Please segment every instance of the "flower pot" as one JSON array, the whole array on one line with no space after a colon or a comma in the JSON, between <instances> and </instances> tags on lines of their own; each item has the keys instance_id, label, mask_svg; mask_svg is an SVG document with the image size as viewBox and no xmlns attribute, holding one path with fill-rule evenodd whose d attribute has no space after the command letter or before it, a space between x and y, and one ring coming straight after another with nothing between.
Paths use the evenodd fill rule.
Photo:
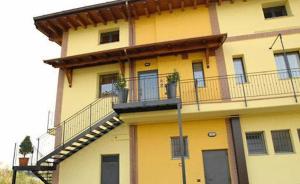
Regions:
<instances>
[{"instance_id":1,"label":"flower pot","mask_svg":"<svg viewBox=\"0 0 300 184\"><path fill-rule=\"evenodd\" d=\"M168 99L176 98L177 94L177 83L168 83L166 86L167 95Z\"/></svg>"},{"instance_id":2,"label":"flower pot","mask_svg":"<svg viewBox=\"0 0 300 184\"><path fill-rule=\"evenodd\" d=\"M23 157L24 158L19 158L19 166L28 166L28 164L29 158Z\"/></svg>"},{"instance_id":3,"label":"flower pot","mask_svg":"<svg viewBox=\"0 0 300 184\"><path fill-rule=\"evenodd\" d=\"M127 103L128 95L128 91L130 91L126 88L122 88L124 89L118 89L118 93L119 103Z\"/></svg>"}]
</instances>

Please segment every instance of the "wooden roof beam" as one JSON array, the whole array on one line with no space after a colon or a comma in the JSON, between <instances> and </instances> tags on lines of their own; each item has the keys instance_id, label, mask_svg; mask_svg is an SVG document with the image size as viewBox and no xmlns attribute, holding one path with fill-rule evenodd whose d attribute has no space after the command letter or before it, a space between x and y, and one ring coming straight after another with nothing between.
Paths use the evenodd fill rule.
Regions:
<instances>
[{"instance_id":1,"label":"wooden roof beam","mask_svg":"<svg viewBox=\"0 0 300 184\"><path fill-rule=\"evenodd\" d=\"M120 8L119 6L119 9L120 13L124 20L125 18L126 22L128 19L128 15L127 17L126 10L125 12L122 5ZM129 14L129 13L128 12L128 14Z\"/></svg>"},{"instance_id":2,"label":"wooden roof beam","mask_svg":"<svg viewBox=\"0 0 300 184\"><path fill-rule=\"evenodd\" d=\"M98 9L97 14L101 20L104 25L108 24L107 23L107 21L103 15L101 10L99 10Z\"/></svg>"},{"instance_id":3,"label":"wooden roof beam","mask_svg":"<svg viewBox=\"0 0 300 184\"><path fill-rule=\"evenodd\" d=\"M56 37L59 37L59 32L53 27L49 24L49 21L46 21L42 23L45 27L51 31Z\"/></svg>"},{"instance_id":4,"label":"wooden roof beam","mask_svg":"<svg viewBox=\"0 0 300 184\"><path fill-rule=\"evenodd\" d=\"M147 17L150 17L149 11L148 7L147 2L144 1L143 3L145 14Z\"/></svg>"},{"instance_id":5,"label":"wooden roof beam","mask_svg":"<svg viewBox=\"0 0 300 184\"><path fill-rule=\"evenodd\" d=\"M160 16L161 13L161 10L159 1L157 0L155 0L156 8L156 10Z\"/></svg>"},{"instance_id":6,"label":"wooden roof beam","mask_svg":"<svg viewBox=\"0 0 300 184\"><path fill-rule=\"evenodd\" d=\"M72 28L72 27L68 25L66 21L62 20L62 17L58 17L57 19L56 17L56 21L60 24L66 29L68 30L68 29Z\"/></svg>"},{"instance_id":7,"label":"wooden roof beam","mask_svg":"<svg viewBox=\"0 0 300 184\"><path fill-rule=\"evenodd\" d=\"M193 3L193 8L196 9L198 5L198 0L194 0Z\"/></svg>"},{"instance_id":8,"label":"wooden roof beam","mask_svg":"<svg viewBox=\"0 0 300 184\"><path fill-rule=\"evenodd\" d=\"M218 0L218 5L221 5L222 1L223 0Z\"/></svg>"},{"instance_id":9,"label":"wooden roof beam","mask_svg":"<svg viewBox=\"0 0 300 184\"><path fill-rule=\"evenodd\" d=\"M91 61L81 60L81 61L76 58L72 59L76 62L71 62L71 60L69 60L66 64L62 63L58 64L58 63L53 64L54 67L66 68L77 67L81 67L85 65L92 65L101 63L106 62L112 62L121 60L124 61L128 60L128 58L132 59L136 59L154 57L162 55L179 54L177 53L187 52L191 52L201 50L205 50L208 48L218 48L220 45L218 43L204 44L206 45L200 44L194 44L189 46L183 47L181 47L182 44L176 46L172 46L172 47L159 50L154 50L150 48L150 50L133 54L129 54L131 49L126 49L127 53L127 55L122 55L120 58L120 54L116 55ZM122 50L118 51L122 53ZM50 64L52 63L47 63Z\"/></svg>"},{"instance_id":10,"label":"wooden roof beam","mask_svg":"<svg viewBox=\"0 0 300 184\"><path fill-rule=\"evenodd\" d=\"M135 19L138 19L139 17L136 11L135 5L133 4L130 5L130 10L131 10L133 15Z\"/></svg>"},{"instance_id":11,"label":"wooden roof beam","mask_svg":"<svg viewBox=\"0 0 300 184\"><path fill-rule=\"evenodd\" d=\"M172 3L171 1L168 2L169 12L172 13L173 12L173 8Z\"/></svg>"},{"instance_id":12,"label":"wooden roof beam","mask_svg":"<svg viewBox=\"0 0 300 184\"><path fill-rule=\"evenodd\" d=\"M82 26L85 28L87 28L87 24L79 14L76 14L75 17L76 17L76 21Z\"/></svg>"},{"instance_id":13,"label":"wooden roof beam","mask_svg":"<svg viewBox=\"0 0 300 184\"><path fill-rule=\"evenodd\" d=\"M90 12L86 12L85 14L87 18L87 19L90 23L94 25L95 28L97 25L97 21L94 17Z\"/></svg>"},{"instance_id":14,"label":"wooden roof beam","mask_svg":"<svg viewBox=\"0 0 300 184\"><path fill-rule=\"evenodd\" d=\"M210 0L206 0L206 6L209 6Z\"/></svg>"},{"instance_id":15,"label":"wooden roof beam","mask_svg":"<svg viewBox=\"0 0 300 184\"><path fill-rule=\"evenodd\" d=\"M107 8L108 11L111 15L115 23L117 23L117 18L112 9L113 8Z\"/></svg>"},{"instance_id":16,"label":"wooden roof beam","mask_svg":"<svg viewBox=\"0 0 300 184\"><path fill-rule=\"evenodd\" d=\"M68 17L63 17L64 21L71 27L75 30L77 30L77 26L78 27L71 18L71 17L66 16Z\"/></svg>"},{"instance_id":17,"label":"wooden roof beam","mask_svg":"<svg viewBox=\"0 0 300 184\"><path fill-rule=\"evenodd\" d=\"M35 24L36 28L39 30L48 37L50 37L51 32L50 34L48 30L43 24Z\"/></svg>"},{"instance_id":18,"label":"wooden roof beam","mask_svg":"<svg viewBox=\"0 0 300 184\"><path fill-rule=\"evenodd\" d=\"M51 20L52 22L53 23L63 31L65 32L68 31L68 27L67 29L58 19L53 19Z\"/></svg>"},{"instance_id":19,"label":"wooden roof beam","mask_svg":"<svg viewBox=\"0 0 300 184\"><path fill-rule=\"evenodd\" d=\"M185 5L185 4L184 0L181 0L181 10L184 11Z\"/></svg>"}]
</instances>

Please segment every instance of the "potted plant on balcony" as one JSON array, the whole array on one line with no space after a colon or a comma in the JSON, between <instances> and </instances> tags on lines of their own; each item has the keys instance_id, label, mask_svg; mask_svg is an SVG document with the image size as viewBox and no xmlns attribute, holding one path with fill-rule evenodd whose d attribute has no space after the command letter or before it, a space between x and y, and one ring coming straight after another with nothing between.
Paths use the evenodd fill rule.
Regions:
<instances>
[{"instance_id":1,"label":"potted plant on balcony","mask_svg":"<svg viewBox=\"0 0 300 184\"><path fill-rule=\"evenodd\" d=\"M115 84L115 86L119 100L119 103L126 103L127 101L128 95L128 91L129 91L126 87L126 81L124 77L123 76L119 76Z\"/></svg>"},{"instance_id":2,"label":"potted plant on balcony","mask_svg":"<svg viewBox=\"0 0 300 184\"><path fill-rule=\"evenodd\" d=\"M177 88L177 83L179 79L179 73L176 71L173 72L173 73L167 76L167 84L165 85L168 99L176 98Z\"/></svg>"},{"instance_id":3,"label":"potted plant on balcony","mask_svg":"<svg viewBox=\"0 0 300 184\"><path fill-rule=\"evenodd\" d=\"M22 142L19 147L19 153L23 155L23 157L20 157L19 160L19 165L22 166L27 166L28 164L29 158L26 157L27 154L32 153L33 153L33 148L32 143L30 139L30 136L26 136L24 140Z\"/></svg>"}]
</instances>

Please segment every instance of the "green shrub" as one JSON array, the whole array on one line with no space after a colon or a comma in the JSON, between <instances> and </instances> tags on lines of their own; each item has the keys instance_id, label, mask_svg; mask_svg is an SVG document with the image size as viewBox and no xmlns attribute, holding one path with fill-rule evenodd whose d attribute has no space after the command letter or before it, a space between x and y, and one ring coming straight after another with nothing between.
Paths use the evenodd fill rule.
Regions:
<instances>
[{"instance_id":1,"label":"green shrub","mask_svg":"<svg viewBox=\"0 0 300 184\"><path fill-rule=\"evenodd\" d=\"M20 145L19 153L23 155L25 158L27 154L32 153L33 153L33 148L32 143L30 139L30 136L26 136L25 138Z\"/></svg>"}]
</instances>

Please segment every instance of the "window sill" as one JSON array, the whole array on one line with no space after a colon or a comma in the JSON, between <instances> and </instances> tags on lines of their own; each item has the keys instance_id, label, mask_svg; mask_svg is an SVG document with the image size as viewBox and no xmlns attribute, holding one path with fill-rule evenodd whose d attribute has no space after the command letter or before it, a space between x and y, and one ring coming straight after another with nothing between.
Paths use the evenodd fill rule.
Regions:
<instances>
[{"instance_id":1,"label":"window sill","mask_svg":"<svg viewBox=\"0 0 300 184\"><path fill-rule=\"evenodd\" d=\"M99 46L111 44L120 43L120 41L116 41L114 42L100 43L98 44Z\"/></svg>"},{"instance_id":2,"label":"window sill","mask_svg":"<svg viewBox=\"0 0 300 184\"><path fill-rule=\"evenodd\" d=\"M292 155L297 153L295 152L282 152L278 153L274 153L274 155Z\"/></svg>"},{"instance_id":3,"label":"window sill","mask_svg":"<svg viewBox=\"0 0 300 184\"><path fill-rule=\"evenodd\" d=\"M268 21L271 20L269 21L274 20L278 20L288 18L293 17L293 15L286 15L288 16L283 16L268 18L264 18L264 20Z\"/></svg>"},{"instance_id":4,"label":"window sill","mask_svg":"<svg viewBox=\"0 0 300 184\"><path fill-rule=\"evenodd\" d=\"M248 154L248 156L268 156L270 154L266 153L260 153L254 154L255 153L251 154Z\"/></svg>"},{"instance_id":5,"label":"window sill","mask_svg":"<svg viewBox=\"0 0 300 184\"><path fill-rule=\"evenodd\" d=\"M180 160L182 158L180 157L172 157L171 160ZM183 158L188 159L189 159L189 156L186 156Z\"/></svg>"}]
</instances>

